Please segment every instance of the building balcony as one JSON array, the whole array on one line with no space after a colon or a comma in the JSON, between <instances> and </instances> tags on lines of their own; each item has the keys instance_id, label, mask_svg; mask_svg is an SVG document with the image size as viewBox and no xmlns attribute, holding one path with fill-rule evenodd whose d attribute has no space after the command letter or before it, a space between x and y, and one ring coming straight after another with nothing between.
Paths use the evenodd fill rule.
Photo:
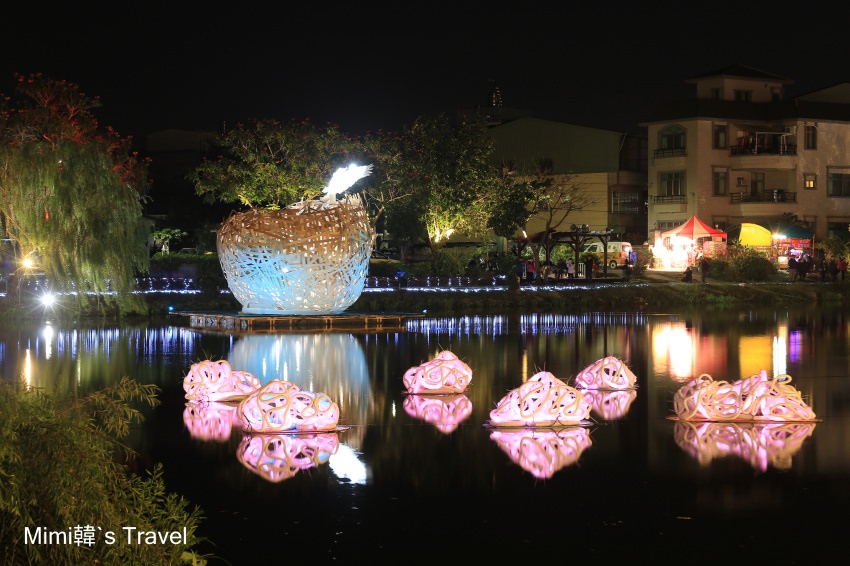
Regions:
<instances>
[{"instance_id":1,"label":"building balcony","mask_svg":"<svg viewBox=\"0 0 850 566\"><path fill-rule=\"evenodd\" d=\"M655 149L653 152L653 157L657 158L670 157L676 157L687 156L686 148L673 148L671 149Z\"/></svg>"},{"instance_id":2,"label":"building balcony","mask_svg":"<svg viewBox=\"0 0 850 566\"><path fill-rule=\"evenodd\" d=\"M797 152L797 145L795 144L760 146L756 144L752 145L747 144L745 145L730 146L730 155L735 156L768 155L775 156L779 155L786 156L796 156Z\"/></svg>"},{"instance_id":3,"label":"building balcony","mask_svg":"<svg viewBox=\"0 0 850 566\"><path fill-rule=\"evenodd\" d=\"M686 195L651 195L652 203L657 205L668 204L687 204L687 199Z\"/></svg>"},{"instance_id":4,"label":"building balcony","mask_svg":"<svg viewBox=\"0 0 850 566\"><path fill-rule=\"evenodd\" d=\"M738 192L730 193L730 203L736 204L743 203L797 203L796 192L790 192L777 188L762 191L757 193L745 192Z\"/></svg>"}]
</instances>

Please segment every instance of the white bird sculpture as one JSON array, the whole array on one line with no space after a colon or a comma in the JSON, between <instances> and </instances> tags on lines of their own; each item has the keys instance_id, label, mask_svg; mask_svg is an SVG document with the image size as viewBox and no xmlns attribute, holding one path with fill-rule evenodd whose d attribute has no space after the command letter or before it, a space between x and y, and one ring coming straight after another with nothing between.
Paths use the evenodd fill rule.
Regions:
<instances>
[{"instance_id":1,"label":"white bird sculpture","mask_svg":"<svg viewBox=\"0 0 850 566\"><path fill-rule=\"evenodd\" d=\"M373 165L369 165L359 166L351 163L348 167L339 168L332 176L328 184L323 190L324 195L320 200L328 203L336 201L336 195L343 192L355 184L358 180L371 174Z\"/></svg>"}]
</instances>

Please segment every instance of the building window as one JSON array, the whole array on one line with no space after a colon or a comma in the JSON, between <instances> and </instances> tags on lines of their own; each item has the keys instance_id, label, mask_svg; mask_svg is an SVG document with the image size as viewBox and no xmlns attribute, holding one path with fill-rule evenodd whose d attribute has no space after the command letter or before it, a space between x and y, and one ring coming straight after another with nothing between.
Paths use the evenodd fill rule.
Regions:
<instances>
[{"instance_id":1,"label":"building window","mask_svg":"<svg viewBox=\"0 0 850 566\"><path fill-rule=\"evenodd\" d=\"M728 129L726 124L713 124L712 140L714 149L726 149L728 146L728 137L727 133Z\"/></svg>"},{"instance_id":2,"label":"building window","mask_svg":"<svg viewBox=\"0 0 850 566\"><path fill-rule=\"evenodd\" d=\"M804 173L804 189L809 190L816 190L816 175L811 173Z\"/></svg>"},{"instance_id":3,"label":"building window","mask_svg":"<svg viewBox=\"0 0 850 566\"><path fill-rule=\"evenodd\" d=\"M664 172L660 173L659 186L659 196L685 196L685 171L677 171L675 172Z\"/></svg>"},{"instance_id":4,"label":"building window","mask_svg":"<svg viewBox=\"0 0 850 566\"><path fill-rule=\"evenodd\" d=\"M751 174L750 183L751 195L757 195L762 194L765 190L765 173L761 172L753 172Z\"/></svg>"},{"instance_id":5,"label":"building window","mask_svg":"<svg viewBox=\"0 0 850 566\"><path fill-rule=\"evenodd\" d=\"M742 102L750 102L752 97L752 91L744 90L734 90L734 97L735 101Z\"/></svg>"},{"instance_id":6,"label":"building window","mask_svg":"<svg viewBox=\"0 0 850 566\"><path fill-rule=\"evenodd\" d=\"M659 149L666 150L682 150L686 148L686 130L680 126L673 126L661 131L659 137Z\"/></svg>"},{"instance_id":7,"label":"building window","mask_svg":"<svg viewBox=\"0 0 850 566\"><path fill-rule=\"evenodd\" d=\"M805 149L811 150L817 149L817 127L813 125L807 125L805 128Z\"/></svg>"},{"instance_id":8,"label":"building window","mask_svg":"<svg viewBox=\"0 0 850 566\"><path fill-rule=\"evenodd\" d=\"M833 197L850 197L850 169L837 169L828 171L828 180L827 195Z\"/></svg>"},{"instance_id":9,"label":"building window","mask_svg":"<svg viewBox=\"0 0 850 566\"><path fill-rule=\"evenodd\" d=\"M711 88L710 91L710 99L713 100L720 100L721 92L720 88Z\"/></svg>"},{"instance_id":10,"label":"building window","mask_svg":"<svg viewBox=\"0 0 850 566\"><path fill-rule=\"evenodd\" d=\"M713 177L712 181L713 191L714 196L723 196L728 195L728 188L729 174L727 169L714 169L712 173Z\"/></svg>"},{"instance_id":11,"label":"building window","mask_svg":"<svg viewBox=\"0 0 850 566\"><path fill-rule=\"evenodd\" d=\"M611 213L627 213L631 214L640 213L642 201L640 192L620 192L614 191L612 192L611 205Z\"/></svg>"}]
</instances>

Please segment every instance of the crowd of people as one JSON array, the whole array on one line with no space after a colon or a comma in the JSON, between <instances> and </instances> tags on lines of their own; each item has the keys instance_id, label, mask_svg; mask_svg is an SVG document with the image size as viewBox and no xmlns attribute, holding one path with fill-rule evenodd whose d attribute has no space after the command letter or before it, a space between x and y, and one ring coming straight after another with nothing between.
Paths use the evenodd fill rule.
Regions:
<instances>
[{"instance_id":1,"label":"crowd of people","mask_svg":"<svg viewBox=\"0 0 850 566\"><path fill-rule=\"evenodd\" d=\"M844 257L827 259L826 257L821 257L815 261L810 254L804 253L798 258L792 255L789 259L788 264L789 279L793 282L807 280L810 274L814 274L819 277L820 281L844 281L848 265Z\"/></svg>"}]
</instances>

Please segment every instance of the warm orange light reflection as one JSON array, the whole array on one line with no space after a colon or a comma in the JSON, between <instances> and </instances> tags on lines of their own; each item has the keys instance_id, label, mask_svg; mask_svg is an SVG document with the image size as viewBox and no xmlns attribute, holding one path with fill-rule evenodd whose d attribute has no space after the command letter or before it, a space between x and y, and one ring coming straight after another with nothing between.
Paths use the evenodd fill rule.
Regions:
<instances>
[{"instance_id":1,"label":"warm orange light reflection","mask_svg":"<svg viewBox=\"0 0 850 566\"><path fill-rule=\"evenodd\" d=\"M703 373L710 373L724 376L727 372L727 339L726 335L710 336L701 334L698 326L691 327L687 321L671 321L654 326L652 330L653 367L656 374L669 374L671 381L686 382Z\"/></svg>"}]
</instances>

